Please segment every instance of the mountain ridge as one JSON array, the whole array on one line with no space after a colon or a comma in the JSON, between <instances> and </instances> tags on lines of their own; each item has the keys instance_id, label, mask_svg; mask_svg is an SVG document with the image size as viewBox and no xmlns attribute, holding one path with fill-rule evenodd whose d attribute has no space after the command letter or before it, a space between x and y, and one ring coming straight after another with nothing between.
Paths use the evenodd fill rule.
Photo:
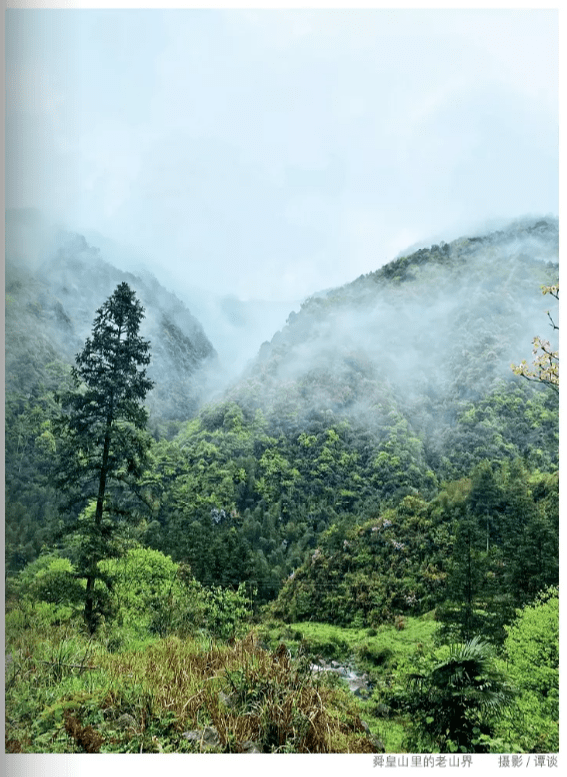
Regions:
<instances>
[{"instance_id":1,"label":"mountain ridge","mask_svg":"<svg viewBox=\"0 0 567 777\"><path fill-rule=\"evenodd\" d=\"M449 244L436 245L396 259L377 270L329 292L307 298L298 313L291 313L284 328L263 344L254 363L244 373L239 386L230 395L234 400L246 394L246 383L261 383L255 390L265 398L280 380L296 386L325 363L334 362L340 372L356 371L363 381L371 365L379 362L388 380L407 394L419 389L420 393L462 394L468 370L480 368L481 361L486 374L476 395L481 396L490 380L509 379L509 363L527 355L533 335L545 327L544 303L538 296L539 285L554 282L557 276L558 224L540 219L533 222L515 222L507 229L484 236L458 239ZM488 320L496 325L493 334L489 331Z\"/></svg>"},{"instance_id":2,"label":"mountain ridge","mask_svg":"<svg viewBox=\"0 0 567 777\"><path fill-rule=\"evenodd\" d=\"M216 353L199 322L176 296L162 287L157 279L149 274L142 276L118 269L104 260L97 249L88 245L84 237L75 233L61 233L58 248L31 267L8 251L6 258L6 386L8 390L28 391L38 376L38 366L58 359L71 364L90 332L95 312L120 282L125 281L135 290L146 312L140 332L151 341L152 361L148 369L149 377L160 378L148 398L151 413L166 420L182 420L195 412L200 402L207 368L213 367L216 361Z\"/></svg>"}]
</instances>

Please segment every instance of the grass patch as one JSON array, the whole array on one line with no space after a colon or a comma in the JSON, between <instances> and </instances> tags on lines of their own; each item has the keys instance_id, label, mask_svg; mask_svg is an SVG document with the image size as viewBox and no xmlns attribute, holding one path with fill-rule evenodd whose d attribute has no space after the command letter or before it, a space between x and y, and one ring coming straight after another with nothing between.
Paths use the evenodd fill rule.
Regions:
<instances>
[{"instance_id":1,"label":"grass patch","mask_svg":"<svg viewBox=\"0 0 567 777\"><path fill-rule=\"evenodd\" d=\"M272 649L282 640L294 655L300 650L315 658L319 655L327 659L347 660L357 657L362 664L366 659L371 666L383 664L387 656L397 663L418 653L424 652L433 647L433 636L439 625L428 614L418 618L406 617L402 629L390 624L385 625L372 629L343 627L309 621L287 624L271 621L259 627L258 632L265 645Z\"/></svg>"},{"instance_id":2,"label":"grass patch","mask_svg":"<svg viewBox=\"0 0 567 777\"><path fill-rule=\"evenodd\" d=\"M315 660L317 658L345 660L354 653L356 646L366 638L367 630L341 627L323 623L311 622L303 622L288 624L273 621L258 628L259 635L266 646L273 649L279 642L284 642L290 651L295 655L300 652L308 655Z\"/></svg>"},{"instance_id":3,"label":"grass patch","mask_svg":"<svg viewBox=\"0 0 567 777\"><path fill-rule=\"evenodd\" d=\"M229 644L207 640L169 636L137 649L111 653L104 644L59 627L43 628L40 635L27 629L12 639L7 648L10 656L6 688L6 752L55 753L239 752L245 752L252 747L261 752L341 753L376 751L362 724L355 701L344 689L335 687L325 676L313 676L307 660L296 660L282 643L274 651L262 648L255 634Z\"/></svg>"},{"instance_id":4,"label":"grass patch","mask_svg":"<svg viewBox=\"0 0 567 777\"><path fill-rule=\"evenodd\" d=\"M271 621L260 627L259 632L265 644L272 647L282 639L293 654L303 654L310 660L316 662L318 658L348 663L369 675L374 686L370 698L355 700L360 716L368 725L372 734L381 740L386 752L403 752L402 744L405 732L406 720L399 712L392 701L392 690L402 681L405 674L415 668L416 661L432 652L434 645L434 636L439 626L430 613L417 618L405 617L402 624L387 624L371 629L341 627L323 623L303 622L288 624Z\"/></svg>"}]
</instances>

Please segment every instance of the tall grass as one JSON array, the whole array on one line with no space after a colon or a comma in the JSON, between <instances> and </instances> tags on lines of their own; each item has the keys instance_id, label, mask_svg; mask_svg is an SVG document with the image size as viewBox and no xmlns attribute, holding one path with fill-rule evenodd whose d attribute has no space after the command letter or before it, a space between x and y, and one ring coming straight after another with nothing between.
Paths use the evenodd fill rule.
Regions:
<instances>
[{"instance_id":1,"label":"tall grass","mask_svg":"<svg viewBox=\"0 0 567 777\"><path fill-rule=\"evenodd\" d=\"M214 727L217 739L211 749L220 752L243 752L252 744L261 752L372 752L373 746L363 729L356 706L349 694L312 675L307 661L293 659L283 644L275 652L261 648L254 634L233 643L205 645L202 640L172 636L157 640L141 649L109 654L103 645L65 627L51 626L38 633L26 628L11 638L6 693L6 749L10 752L197 752L202 745L185 737L186 731Z\"/></svg>"},{"instance_id":2,"label":"tall grass","mask_svg":"<svg viewBox=\"0 0 567 777\"><path fill-rule=\"evenodd\" d=\"M377 628L346 628L318 622L300 622L288 624L274 621L265 623L260 629L261 637L272 649L278 640L284 639L294 653L303 653L316 663L321 658L353 666L370 677L372 690L368 697L357 700L359 713L369 727L372 734L380 739L386 752L403 752L403 742L408 721L392 703L392 691L404 681L404 675L415 668L415 663L432 651L434 646L434 637L438 626L431 613L417 618L405 617L403 623L383 625Z\"/></svg>"}]
</instances>

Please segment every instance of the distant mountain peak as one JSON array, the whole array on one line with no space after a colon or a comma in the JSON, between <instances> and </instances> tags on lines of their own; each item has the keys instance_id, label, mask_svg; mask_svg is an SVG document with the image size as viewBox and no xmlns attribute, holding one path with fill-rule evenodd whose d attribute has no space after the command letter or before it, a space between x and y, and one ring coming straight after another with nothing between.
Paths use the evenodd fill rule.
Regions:
<instances>
[{"instance_id":1,"label":"distant mountain peak","mask_svg":"<svg viewBox=\"0 0 567 777\"><path fill-rule=\"evenodd\" d=\"M31 262L29 267L14 251L6 250L6 291L9 298L6 314L6 377L8 389L27 389L34 376L40 375L45 364L57 358L71 363L90 332L96 311L112 293L120 282L125 281L135 290L145 310L145 317L141 327L144 336L150 339L152 360L147 372L157 384L148 397L148 404L153 414L161 418L183 420L195 412L200 403L205 384L206 368L216 362L216 353L199 322L176 296L162 287L157 280L146 274L142 277L119 269L104 260L99 249L89 244L82 234L60 232L57 246L45 255L40 263ZM23 220L24 228L32 217Z\"/></svg>"},{"instance_id":2,"label":"distant mountain peak","mask_svg":"<svg viewBox=\"0 0 567 777\"><path fill-rule=\"evenodd\" d=\"M228 395L235 400L275 414L289 413L297 418L307 417L317 406L371 422L374 409L391 401L411 413L424 406L424 396L446 409L463 399L483 396L498 381L513 381L509 363L529 356L533 334L546 326L545 305L540 292L541 284L556 282L558 267L558 223L554 219L517 220L503 229L421 248L343 286L309 297L270 341L263 344L257 357ZM431 404L431 418L439 411Z\"/></svg>"}]
</instances>

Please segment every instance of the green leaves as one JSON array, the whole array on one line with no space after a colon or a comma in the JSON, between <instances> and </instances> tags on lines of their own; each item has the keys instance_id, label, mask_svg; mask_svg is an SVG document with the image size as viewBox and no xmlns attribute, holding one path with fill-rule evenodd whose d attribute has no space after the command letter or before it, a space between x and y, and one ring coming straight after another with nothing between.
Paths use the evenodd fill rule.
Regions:
<instances>
[{"instance_id":1,"label":"green leaves","mask_svg":"<svg viewBox=\"0 0 567 777\"><path fill-rule=\"evenodd\" d=\"M138 330L143 316L143 308L127 284L122 283L96 313L91 337L86 340L84 348L76 357L76 365L72 373L76 390L65 393L63 400L64 413L59 421L60 439L62 454L55 471L57 484L74 500L85 505L91 500L97 500L94 514L88 521L86 512L78 529L85 539L84 548L81 552L79 573L86 578L85 617L92 632L96 626L94 583L98 576L98 562L116 552L114 537L119 523L108 522L108 516L121 516L132 510L124 490L136 491L136 480L142 473L151 438L143 433L147 420L147 410L140 404L154 384L146 376L145 366L150 362L149 343L139 336Z\"/></svg>"},{"instance_id":2,"label":"green leaves","mask_svg":"<svg viewBox=\"0 0 567 777\"><path fill-rule=\"evenodd\" d=\"M520 687L536 694L542 699L550 698L558 691L559 671L559 607L558 588L552 587L541 593L534 603L525 607L519 612L515 622L506 628L507 636L504 646L510 665L510 672Z\"/></svg>"},{"instance_id":3,"label":"green leaves","mask_svg":"<svg viewBox=\"0 0 567 777\"><path fill-rule=\"evenodd\" d=\"M558 588L551 587L539 594L533 603L518 611L514 622L506 627L507 635L504 645L504 658L507 670L517 692L513 704L502 718L496 732L504 741L501 752L557 752L559 747L559 611Z\"/></svg>"},{"instance_id":4,"label":"green leaves","mask_svg":"<svg viewBox=\"0 0 567 777\"><path fill-rule=\"evenodd\" d=\"M455 752L485 751L485 743L479 738L481 734L490 734L501 713L512 703L513 693L506 678L496 667L492 648L477 636L463 644L452 645L446 658L418 674L410 675L405 698L405 707L411 719L407 743L409 747Z\"/></svg>"}]
</instances>

